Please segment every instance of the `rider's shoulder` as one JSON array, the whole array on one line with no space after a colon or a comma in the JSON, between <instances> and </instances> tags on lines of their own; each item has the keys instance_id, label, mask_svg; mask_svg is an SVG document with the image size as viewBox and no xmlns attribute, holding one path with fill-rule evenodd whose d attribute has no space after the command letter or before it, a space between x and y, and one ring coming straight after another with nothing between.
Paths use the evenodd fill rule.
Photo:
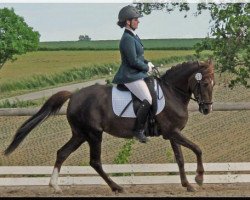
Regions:
<instances>
[{"instance_id":1,"label":"rider's shoulder","mask_svg":"<svg viewBox=\"0 0 250 200\"><path fill-rule=\"evenodd\" d=\"M136 39L134 37L127 33L124 33L121 39L123 41L133 41Z\"/></svg>"},{"instance_id":2,"label":"rider's shoulder","mask_svg":"<svg viewBox=\"0 0 250 200\"><path fill-rule=\"evenodd\" d=\"M123 36L122 37L134 38L134 34L130 31L126 30L123 32Z\"/></svg>"}]
</instances>

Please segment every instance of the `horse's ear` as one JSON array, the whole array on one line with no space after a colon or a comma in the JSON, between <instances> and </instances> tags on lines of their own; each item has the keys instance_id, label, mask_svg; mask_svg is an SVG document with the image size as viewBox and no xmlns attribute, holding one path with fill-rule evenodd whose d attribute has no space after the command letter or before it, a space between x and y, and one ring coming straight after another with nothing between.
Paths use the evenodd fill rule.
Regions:
<instances>
[{"instance_id":1,"label":"horse's ear","mask_svg":"<svg viewBox=\"0 0 250 200\"><path fill-rule=\"evenodd\" d=\"M208 64L208 65L211 70L212 73L214 73L214 63L212 58L210 56L207 62Z\"/></svg>"},{"instance_id":2,"label":"horse's ear","mask_svg":"<svg viewBox=\"0 0 250 200\"><path fill-rule=\"evenodd\" d=\"M207 62L208 62L209 65L212 65L213 63L213 61L211 57L210 57Z\"/></svg>"}]
</instances>

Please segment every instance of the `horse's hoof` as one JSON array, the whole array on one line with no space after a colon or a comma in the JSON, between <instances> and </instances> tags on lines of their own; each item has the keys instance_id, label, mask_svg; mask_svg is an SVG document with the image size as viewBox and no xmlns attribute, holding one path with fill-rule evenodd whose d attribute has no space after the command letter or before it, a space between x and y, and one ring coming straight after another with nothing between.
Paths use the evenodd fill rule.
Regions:
<instances>
[{"instance_id":1,"label":"horse's hoof","mask_svg":"<svg viewBox=\"0 0 250 200\"><path fill-rule=\"evenodd\" d=\"M50 183L49 186L53 188L55 193L57 194L61 194L62 193L62 189L58 186L54 185Z\"/></svg>"},{"instance_id":2,"label":"horse's hoof","mask_svg":"<svg viewBox=\"0 0 250 200\"><path fill-rule=\"evenodd\" d=\"M122 187L118 186L113 188L112 187L112 191L116 193L114 194L123 193L124 191L124 189Z\"/></svg>"},{"instance_id":3,"label":"horse's hoof","mask_svg":"<svg viewBox=\"0 0 250 200\"><path fill-rule=\"evenodd\" d=\"M203 176L196 175L195 180L198 185L201 186L203 185Z\"/></svg>"},{"instance_id":4,"label":"horse's hoof","mask_svg":"<svg viewBox=\"0 0 250 200\"><path fill-rule=\"evenodd\" d=\"M187 191L190 192L196 192L196 190L193 186L189 185L188 187L187 185Z\"/></svg>"},{"instance_id":5,"label":"horse's hoof","mask_svg":"<svg viewBox=\"0 0 250 200\"><path fill-rule=\"evenodd\" d=\"M61 188L57 188L56 190L55 188L55 193L58 194L62 194L62 189Z\"/></svg>"}]
</instances>

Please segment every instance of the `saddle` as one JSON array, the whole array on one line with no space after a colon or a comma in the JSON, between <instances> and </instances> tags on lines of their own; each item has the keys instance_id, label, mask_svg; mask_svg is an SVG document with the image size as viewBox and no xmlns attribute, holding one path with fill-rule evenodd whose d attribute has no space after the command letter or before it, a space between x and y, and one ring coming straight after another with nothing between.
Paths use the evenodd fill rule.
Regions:
<instances>
[{"instance_id":1,"label":"saddle","mask_svg":"<svg viewBox=\"0 0 250 200\"><path fill-rule=\"evenodd\" d=\"M144 80L146 83L150 92L152 99L152 104L150 108L149 115L146 124L146 128L145 135L148 136L159 136L157 125L155 118L157 112L158 106L158 102L157 104L159 92L158 91L158 95L156 91L155 90L155 82L153 77L146 77ZM120 116L124 115L123 114L127 109L129 107L131 103L133 104L133 108L136 114L141 103L141 100L136 97L133 93L131 93L132 97L131 101L127 104L121 113ZM123 91L129 91L129 89L123 84L118 84L117 87L118 90ZM157 86L158 90L159 91L159 83L156 81Z\"/></svg>"}]
</instances>

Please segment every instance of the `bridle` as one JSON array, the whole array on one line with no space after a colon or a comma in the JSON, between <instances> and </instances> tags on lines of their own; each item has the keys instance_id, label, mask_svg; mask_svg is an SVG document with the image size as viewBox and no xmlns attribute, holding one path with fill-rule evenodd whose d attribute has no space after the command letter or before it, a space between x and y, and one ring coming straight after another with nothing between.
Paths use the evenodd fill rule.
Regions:
<instances>
[{"instance_id":1,"label":"bridle","mask_svg":"<svg viewBox=\"0 0 250 200\"><path fill-rule=\"evenodd\" d=\"M194 91L197 90L196 96L194 92L193 93L195 96L195 98L189 98L195 101L200 105L211 105L214 103L211 101L204 101L202 97L201 82L201 81L196 79L197 81L194 88Z\"/></svg>"},{"instance_id":2,"label":"bridle","mask_svg":"<svg viewBox=\"0 0 250 200\"><path fill-rule=\"evenodd\" d=\"M196 73L195 78L197 82L196 82L193 93L196 94L194 92L196 89L197 91L196 95L197 94L194 99L200 106L205 105L212 105L213 103L212 101L208 101L208 102L203 100L202 95L201 85L202 75L200 72ZM199 62L197 61L198 68L200 68Z\"/></svg>"},{"instance_id":3,"label":"bridle","mask_svg":"<svg viewBox=\"0 0 250 200\"><path fill-rule=\"evenodd\" d=\"M198 72L196 75L198 74L199 75L195 78L197 82L195 84L194 88L193 93L195 96L195 98L194 98L181 89L174 86L170 84L166 81L164 81L165 84L171 87L179 93L183 95L189 99L190 99L198 103L199 106L206 105L211 105L214 103L211 101L204 101L202 97L201 83L202 75L202 74ZM153 70L157 77L159 78L160 76L159 69L158 71L157 67L154 67ZM196 91L197 90L196 96L194 92L195 91ZM199 68L199 63L197 60L197 62Z\"/></svg>"}]
</instances>

